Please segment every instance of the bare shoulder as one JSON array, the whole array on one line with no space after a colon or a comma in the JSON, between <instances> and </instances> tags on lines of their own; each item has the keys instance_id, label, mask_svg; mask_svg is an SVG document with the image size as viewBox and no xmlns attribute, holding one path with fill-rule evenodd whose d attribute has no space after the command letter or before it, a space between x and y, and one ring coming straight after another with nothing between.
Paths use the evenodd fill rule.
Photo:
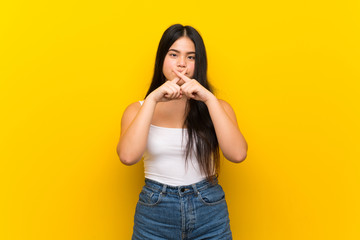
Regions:
<instances>
[{"instance_id":1,"label":"bare shoulder","mask_svg":"<svg viewBox=\"0 0 360 240\"><path fill-rule=\"evenodd\" d=\"M226 101L222 99L218 99L218 101L219 101L221 105L224 109L227 114L232 120L232 121L236 123L237 121L235 113L233 109L230 104Z\"/></svg>"},{"instance_id":2,"label":"bare shoulder","mask_svg":"<svg viewBox=\"0 0 360 240\"><path fill-rule=\"evenodd\" d=\"M127 113L127 114L130 113L135 112L137 113L141 107L141 105L139 101L135 102L134 102L128 105L125 110L124 113L124 114Z\"/></svg>"},{"instance_id":3,"label":"bare shoulder","mask_svg":"<svg viewBox=\"0 0 360 240\"><path fill-rule=\"evenodd\" d=\"M226 101L223 99L218 99L222 107L227 108L231 108L232 109L231 105Z\"/></svg>"},{"instance_id":4,"label":"bare shoulder","mask_svg":"<svg viewBox=\"0 0 360 240\"><path fill-rule=\"evenodd\" d=\"M218 100L222 106L226 111L233 111L233 109L230 104L226 101L222 99L218 99Z\"/></svg>"}]
</instances>

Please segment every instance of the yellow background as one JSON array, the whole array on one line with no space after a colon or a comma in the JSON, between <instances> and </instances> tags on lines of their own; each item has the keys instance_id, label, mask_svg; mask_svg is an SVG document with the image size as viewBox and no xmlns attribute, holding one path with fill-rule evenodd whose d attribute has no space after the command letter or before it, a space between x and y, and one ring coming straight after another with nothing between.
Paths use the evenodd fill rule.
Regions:
<instances>
[{"instance_id":1,"label":"yellow background","mask_svg":"<svg viewBox=\"0 0 360 240\"><path fill-rule=\"evenodd\" d=\"M220 181L226 193L234 239L258 240L319 239L360 239L360 199L359 195L360 171L360 126L359 96L360 64L360 4L357 0L339 1L320 0L288 1L135 1L32 1L2 1L0 8L0 83L1 144L0 155L1 209L0 239L130 239L136 202L143 182L143 163L128 167L121 164L116 153L122 113L128 104L142 99L150 83L158 43L164 30L174 23L189 24L198 29L204 38L208 54L210 82L216 87L216 95L231 103L237 115L239 126L249 145L248 157L243 163L233 164L223 159Z\"/></svg>"}]
</instances>

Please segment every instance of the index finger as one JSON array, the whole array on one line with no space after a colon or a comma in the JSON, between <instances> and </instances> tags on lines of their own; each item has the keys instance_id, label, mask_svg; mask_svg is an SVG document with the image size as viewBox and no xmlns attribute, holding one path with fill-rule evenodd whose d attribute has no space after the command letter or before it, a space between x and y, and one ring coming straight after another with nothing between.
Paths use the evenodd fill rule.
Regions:
<instances>
[{"instance_id":1,"label":"index finger","mask_svg":"<svg viewBox=\"0 0 360 240\"><path fill-rule=\"evenodd\" d=\"M176 84L180 79L180 77L177 77L172 80L171 81L171 82Z\"/></svg>"},{"instance_id":2,"label":"index finger","mask_svg":"<svg viewBox=\"0 0 360 240\"><path fill-rule=\"evenodd\" d=\"M176 84L181 78L179 77L177 77L172 80L170 81ZM186 68L181 72L185 72L187 69Z\"/></svg>"},{"instance_id":3,"label":"index finger","mask_svg":"<svg viewBox=\"0 0 360 240\"><path fill-rule=\"evenodd\" d=\"M173 72L175 72L175 74L186 82L188 82L192 80L183 74L183 73L179 72L175 69L173 69ZM186 70L182 71L184 72Z\"/></svg>"}]
</instances>

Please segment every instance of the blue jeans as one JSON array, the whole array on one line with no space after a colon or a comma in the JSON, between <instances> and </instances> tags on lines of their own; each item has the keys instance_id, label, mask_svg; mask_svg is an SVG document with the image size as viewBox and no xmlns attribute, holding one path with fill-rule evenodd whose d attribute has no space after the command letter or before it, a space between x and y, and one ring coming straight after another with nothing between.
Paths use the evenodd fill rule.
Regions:
<instances>
[{"instance_id":1,"label":"blue jeans","mask_svg":"<svg viewBox=\"0 0 360 240\"><path fill-rule=\"evenodd\" d=\"M140 192L134 219L133 240L198 240L202 239L215 240L231 240L232 236L227 206L223 189L218 183L212 184L206 180L187 186L169 186L149 179L145 179L145 185Z\"/></svg>"}]
</instances>

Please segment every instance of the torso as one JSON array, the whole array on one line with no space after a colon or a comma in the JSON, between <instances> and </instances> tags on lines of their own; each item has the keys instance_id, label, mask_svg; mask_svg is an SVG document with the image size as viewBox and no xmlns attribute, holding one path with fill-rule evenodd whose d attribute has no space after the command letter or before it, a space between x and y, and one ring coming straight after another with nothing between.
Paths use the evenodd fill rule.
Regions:
<instances>
[{"instance_id":1,"label":"torso","mask_svg":"<svg viewBox=\"0 0 360 240\"><path fill-rule=\"evenodd\" d=\"M185 155L187 140L188 138L186 126L183 127L185 111L187 101L186 97L179 100L173 100L169 102L163 102L157 103L153 116L148 134L147 145L143 157L145 178L147 178L161 183L173 186L189 185L203 180L206 178L206 174L202 173L194 152L191 152L186 162L185 159Z\"/></svg>"}]
</instances>

